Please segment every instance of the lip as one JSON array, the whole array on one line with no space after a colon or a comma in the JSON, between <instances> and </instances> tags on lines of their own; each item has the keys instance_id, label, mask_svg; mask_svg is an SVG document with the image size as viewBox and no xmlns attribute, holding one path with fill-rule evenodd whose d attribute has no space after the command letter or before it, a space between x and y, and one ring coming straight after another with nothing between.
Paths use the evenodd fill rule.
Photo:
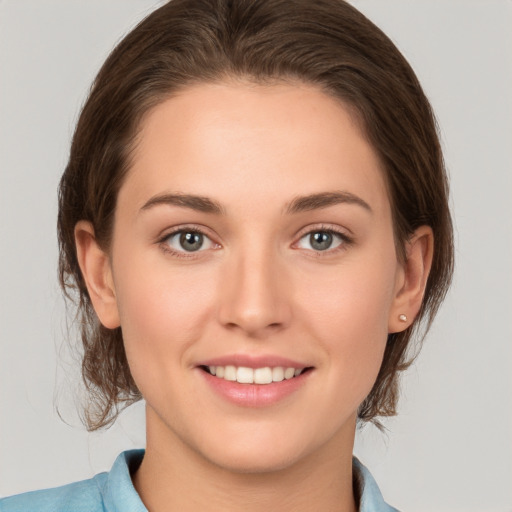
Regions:
<instances>
[{"instance_id":1,"label":"lip","mask_svg":"<svg viewBox=\"0 0 512 512\"><path fill-rule=\"evenodd\" d=\"M253 408L268 407L280 403L301 389L306 383L312 373L313 368L309 365L290 359L277 356L250 356L239 354L235 355L220 357L206 360L197 365L196 370L209 388L220 398L237 406ZM309 368L307 371L292 379L266 384L242 384L235 381L228 381L212 375L200 367L205 366L228 366L226 365L241 366L250 368L275 367L280 366L284 367Z\"/></svg>"},{"instance_id":2,"label":"lip","mask_svg":"<svg viewBox=\"0 0 512 512\"><path fill-rule=\"evenodd\" d=\"M199 362L196 366L226 366L231 365L239 367L241 366L253 369L267 367L285 367L302 368L311 367L311 365L287 358L274 355L253 356L242 354L235 354L231 355L218 357Z\"/></svg>"}]
</instances>

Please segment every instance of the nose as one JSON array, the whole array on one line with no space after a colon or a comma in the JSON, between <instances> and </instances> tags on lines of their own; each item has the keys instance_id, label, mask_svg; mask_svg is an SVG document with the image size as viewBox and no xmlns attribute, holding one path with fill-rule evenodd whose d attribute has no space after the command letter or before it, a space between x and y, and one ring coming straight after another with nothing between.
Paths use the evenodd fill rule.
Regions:
<instances>
[{"instance_id":1,"label":"nose","mask_svg":"<svg viewBox=\"0 0 512 512\"><path fill-rule=\"evenodd\" d=\"M276 256L268 253L259 252L259 254L243 255L234 256L231 262L226 262L226 267L219 284L219 306L218 313L220 322L229 329L242 331L247 335L253 338L266 338L270 333L278 331L288 326L291 318L291 306L292 286Z\"/></svg>"}]
</instances>

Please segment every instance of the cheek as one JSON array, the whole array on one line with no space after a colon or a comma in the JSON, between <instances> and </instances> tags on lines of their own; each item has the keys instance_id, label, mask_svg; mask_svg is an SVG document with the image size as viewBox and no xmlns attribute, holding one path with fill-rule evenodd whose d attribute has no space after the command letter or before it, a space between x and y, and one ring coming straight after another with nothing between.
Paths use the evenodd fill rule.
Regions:
<instances>
[{"instance_id":1,"label":"cheek","mask_svg":"<svg viewBox=\"0 0 512 512\"><path fill-rule=\"evenodd\" d=\"M358 396L358 400L362 401L371 388L379 371L388 336L388 319L394 296L396 263L393 251L388 258L384 257L367 262L362 259L355 264L347 264L323 279L318 276L314 279L304 281L300 291L302 295L300 316L303 320L303 327L310 331L310 335L321 344L327 356L328 363L334 370L331 374L333 379L343 380L343 385L351 387Z\"/></svg>"},{"instance_id":2,"label":"cheek","mask_svg":"<svg viewBox=\"0 0 512 512\"><path fill-rule=\"evenodd\" d=\"M119 263L119 278L115 282L117 299L127 356L135 379L139 368L157 368L172 365L182 364L187 348L197 340L203 330L209 314L210 306L213 302L211 297L212 287L204 284L212 278L194 270L194 275L186 271L172 272L165 263L138 259L134 257L124 258Z\"/></svg>"},{"instance_id":3,"label":"cheek","mask_svg":"<svg viewBox=\"0 0 512 512\"><path fill-rule=\"evenodd\" d=\"M312 274L302 280L300 293L303 313L307 314L318 327L329 332L342 334L352 332L369 333L381 332L387 334L388 317L394 298L396 259L383 257L380 261L376 260L367 263L361 261L354 265L348 263L334 270L330 269L322 275Z\"/></svg>"}]
</instances>

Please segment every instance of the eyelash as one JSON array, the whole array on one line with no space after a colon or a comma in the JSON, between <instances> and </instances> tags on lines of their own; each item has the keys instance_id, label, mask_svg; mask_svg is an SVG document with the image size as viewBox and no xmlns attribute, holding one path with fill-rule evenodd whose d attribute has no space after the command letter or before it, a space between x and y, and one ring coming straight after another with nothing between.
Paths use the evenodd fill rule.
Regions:
<instances>
[{"instance_id":1,"label":"eyelash","mask_svg":"<svg viewBox=\"0 0 512 512\"><path fill-rule=\"evenodd\" d=\"M325 233L341 239L341 244L333 249L329 248L323 251L307 250L317 257L324 257L346 249L346 248L354 243L353 238L349 236L344 232L329 226L321 225L321 226L310 229L301 233L297 242L294 242L293 246L297 246L300 241L314 233ZM177 251L171 248L167 242L171 237L181 233L190 233L199 234L211 241L211 243L218 247L219 245L211 240L210 236L199 226L191 225L186 226L180 226L159 238L157 242L165 253L168 253L178 258L192 258L197 257L195 252L203 252L202 250L194 251Z\"/></svg>"},{"instance_id":2,"label":"eyelash","mask_svg":"<svg viewBox=\"0 0 512 512\"><path fill-rule=\"evenodd\" d=\"M198 252L202 252L201 250L197 251L178 251L171 248L167 242L171 237L180 233L190 233L199 234L208 239L211 240L211 238L201 227L193 225L186 225L184 226L180 226L169 232L168 232L157 241L163 251L170 254L175 257L187 259L197 257L195 253ZM211 241L214 245L219 246L215 242Z\"/></svg>"},{"instance_id":3,"label":"eyelash","mask_svg":"<svg viewBox=\"0 0 512 512\"><path fill-rule=\"evenodd\" d=\"M324 233L332 235L340 239L341 243L335 248L329 248L323 251L311 249L307 251L314 257L327 257L347 249L351 245L354 243L354 239L346 234L344 231L337 229L329 225L321 225L312 229L308 228L300 234L298 241L293 244L295 246L306 237L310 236L314 233Z\"/></svg>"}]
</instances>

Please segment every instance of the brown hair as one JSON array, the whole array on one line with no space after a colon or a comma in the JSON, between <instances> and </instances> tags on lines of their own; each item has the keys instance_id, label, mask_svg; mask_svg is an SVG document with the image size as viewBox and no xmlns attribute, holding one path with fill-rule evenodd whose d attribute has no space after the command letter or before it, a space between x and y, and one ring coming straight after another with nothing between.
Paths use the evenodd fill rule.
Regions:
<instances>
[{"instance_id":1,"label":"brown hair","mask_svg":"<svg viewBox=\"0 0 512 512\"><path fill-rule=\"evenodd\" d=\"M60 250L60 282L67 296L76 299L83 346L82 375L92 400L84 418L90 431L113 423L121 408L141 398L128 366L120 328L109 330L100 324L94 311L77 261L74 233L75 224L80 220L91 221L100 245L108 251L118 191L129 166L130 151L143 115L177 90L193 83L219 81L226 77L246 79L257 83L293 80L316 85L354 110L368 139L379 156L387 179L398 255L404 258L404 244L415 229L422 225L432 226L435 243L433 263L420 313L411 326L403 332L389 335L382 365L372 390L359 409L359 420L378 422L377 417L396 414L399 372L407 368L413 357L407 349L413 334L421 323L427 330L448 288L453 268L452 226L448 205L448 185L434 117L430 106L413 71L396 47L374 24L343 0L172 0L151 14L120 42L99 71L78 122L72 143L69 161L60 184L58 227Z\"/></svg>"}]
</instances>

